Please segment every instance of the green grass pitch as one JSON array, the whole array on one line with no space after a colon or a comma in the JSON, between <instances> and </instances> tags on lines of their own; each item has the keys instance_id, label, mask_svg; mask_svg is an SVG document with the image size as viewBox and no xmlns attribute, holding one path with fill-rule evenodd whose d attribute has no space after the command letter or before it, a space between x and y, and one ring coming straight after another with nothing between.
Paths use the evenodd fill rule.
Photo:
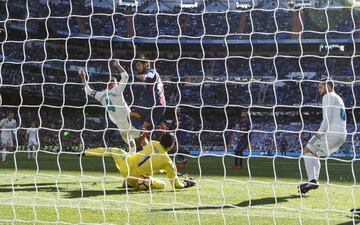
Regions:
<instances>
[{"instance_id":1,"label":"green grass pitch","mask_svg":"<svg viewBox=\"0 0 360 225\"><path fill-rule=\"evenodd\" d=\"M166 189L147 192L140 192L129 189L122 188L123 179L117 172L111 158L83 157L81 163L79 157L63 153L57 154L39 153L37 161L27 159L25 153L16 153L16 159L10 155L8 164L0 166L0 224L144 224L349 224L358 223L360 218L351 216L349 210L355 206L360 207L360 185L356 182L360 181L360 161L351 161L343 162L331 159L322 162L321 186L318 190L312 191L301 197L297 192L296 186L301 180L298 159L270 158L253 157L245 161L245 168L240 170L231 169L233 157L204 156L191 158L187 170L180 170L196 178L198 185L193 188L173 191L169 182ZM305 171L301 162L303 176L305 177Z\"/></svg>"}]
</instances>

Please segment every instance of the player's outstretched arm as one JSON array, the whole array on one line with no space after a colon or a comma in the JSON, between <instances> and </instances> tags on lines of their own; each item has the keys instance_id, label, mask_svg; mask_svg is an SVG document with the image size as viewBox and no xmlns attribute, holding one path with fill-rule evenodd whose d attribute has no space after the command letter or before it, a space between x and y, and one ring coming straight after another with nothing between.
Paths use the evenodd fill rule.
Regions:
<instances>
[{"instance_id":1,"label":"player's outstretched arm","mask_svg":"<svg viewBox=\"0 0 360 225\"><path fill-rule=\"evenodd\" d=\"M78 73L78 74L80 78L82 83L85 84L86 82L86 76L87 76L84 70L82 69L80 69Z\"/></svg>"},{"instance_id":2,"label":"player's outstretched arm","mask_svg":"<svg viewBox=\"0 0 360 225\"><path fill-rule=\"evenodd\" d=\"M195 186L196 184L195 180L192 178L188 178L186 177L182 182L178 177L176 171L175 166L169 158L168 161L166 164L164 169L168 177L169 178L170 178L172 185L177 189L187 188Z\"/></svg>"},{"instance_id":3,"label":"player's outstretched arm","mask_svg":"<svg viewBox=\"0 0 360 225\"><path fill-rule=\"evenodd\" d=\"M129 78L129 76L125 69L122 67L119 61L120 60L112 60L110 63L110 65L118 71L119 71L121 75L121 79L119 83L116 87L116 91L118 94L122 94L122 93L125 88Z\"/></svg>"},{"instance_id":4,"label":"player's outstretched arm","mask_svg":"<svg viewBox=\"0 0 360 225\"><path fill-rule=\"evenodd\" d=\"M117 69L120 73L126 73L126 71L121 65L119 61L120 60L111 60L110 64L113 68Z\"/></svg>"},{"instance_id":5,"label":"player's outstretched arm","mask_svg":"<svg viewBox=\"0 0 360 225\"><path fill-rule=\"evenodd\" d=\"M87 75L83 69L80 69L78 74L80 78L82 83L85 85L85 90L86 94L93 97L97 99L96 97L97 91L94 90L90 88L90 87L87 82Z\"/></svg>"}]
</instances>

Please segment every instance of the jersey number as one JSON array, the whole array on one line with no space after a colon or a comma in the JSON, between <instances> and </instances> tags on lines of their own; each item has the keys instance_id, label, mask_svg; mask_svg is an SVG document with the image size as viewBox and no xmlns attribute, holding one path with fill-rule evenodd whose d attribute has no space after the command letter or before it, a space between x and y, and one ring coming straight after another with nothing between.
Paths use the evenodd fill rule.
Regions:
<instances>
[{"instance_id":1,"label":"jersey number","mask_svg":"<svg viewBox=\"0 0 360 225\"><path fill-rule=\"evenodd\" d=\"M345 110L341 108L340 111L340 118L345 121L346 119L346 115Z\"/></svg>"},{"instance_id":2,"label":"jersey number","mask_svg":"<svg viewBox=\"0 0 360 225\"><path fill-rule=\"evenodd\" d=\"M106 99L106 102L108 111L115 112L116 110L114 106L112 104L111 100Z\"/></svg>"},{"instance_id":3,"label":"jersey number","mask_svg":"<svg viewBox=\"0 0 360 225\"><path fill-rule=\"evenodd\" d=\"M146 161L150 159L150 155L144 155L142 160L138 163L138 167L139 167L145 163Z\"/></svg>"}]
</instances>

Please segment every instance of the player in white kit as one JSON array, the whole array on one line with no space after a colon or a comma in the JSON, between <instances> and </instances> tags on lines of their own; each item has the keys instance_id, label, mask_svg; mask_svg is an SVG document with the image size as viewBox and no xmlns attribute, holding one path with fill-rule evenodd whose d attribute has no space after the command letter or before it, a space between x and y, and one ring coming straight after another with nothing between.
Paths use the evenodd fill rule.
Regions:
<instances>
[{"instance_id":1,"label":"player in white kit","mask_svg":"<svg viewBox=\"0 0 360 225\"><path fill-rule=\"evenodd\" d=\"M36 150L35 152L34 147L37 148L38 146L37 136L38 128L35 127L35 122L32 122L31 125L31 127L27 129L26 135L28 142L28 159L30 159L32 154L32 158L35 159L36 154Z\"/></svg>"},{"instance_id":2,"label":"player in white kit","mask_svg":"<svg viewBox=\"0 0 360 225\"><path fill-rule=\"evenodd\" d=\"M12 112L8 112L7 118L5 118L0 121L1 135L1 140L3 148L2 149L2 163L6 163L7 151L11 151L13 147L13 135L17 134L16 133L16 129L17 125L16 126L16 121L14 118L14 113Z\"/></svg>"},{"instance_id":3,"label":"player in white kit","mask_svg":"<svg viewBox=\"0 0 360 225\"><path fill-rule=\"evenodd\" d=\"M319 129L316 134L312 137L307 145L303 150L305 165L309 182L299 185L299 191L303 194L313 189L317 189L319 185L318 182L321 165L320 162L319 157L327 157L340 148L345 142L347 133L346 126L346 115L344 103L340 96L335 93L332 80L326 79L322 79L318 86L318 92L322 97L322 109L323 119Z\"/></svg>"},{"instance_id":4,"label":"player in white kit","mask_svg":"<svg viewBox=\"0 0 360 225\"><path fill-rule=\"evenodd\" d=\"M94 90L90 88L85 78L87 76L85 72L81 69L79 73L81 80L85 85L85 90L87 94L93 97L99 101L102 105L106 107L110 120L116 124L119 130L120 134L122 138L128 145L131 153L135 153L136 149L135 138L139 137L141 133L137 129L132 126L130 118L131 111L124 98L123 93L127 83L129 77L127 73L117 60L111 61L111 65L119 71L121 75L121 79L119 83L117 82L116 78L112 76L110 81L107 86L107 89L99 92Z\"/></svg>"}]
</instances>

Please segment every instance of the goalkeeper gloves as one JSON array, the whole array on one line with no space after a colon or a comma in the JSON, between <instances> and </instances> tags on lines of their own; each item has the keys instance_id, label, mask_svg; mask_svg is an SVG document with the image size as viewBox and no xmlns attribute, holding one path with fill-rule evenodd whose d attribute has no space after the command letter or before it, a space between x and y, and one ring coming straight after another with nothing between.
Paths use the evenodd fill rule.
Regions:
<instances>
[{"instance_id":1,"label":"goalkeeper gloves","mask_svg":"<svg viewBox=\"0 0 360 225\"><path fill-rule=\"evenodd\" d=\"M192 187L196 185L196 181L192 178L185 178L183 182L184 186L184 188L187 188Z\"/></svg>"}]
</instances>

